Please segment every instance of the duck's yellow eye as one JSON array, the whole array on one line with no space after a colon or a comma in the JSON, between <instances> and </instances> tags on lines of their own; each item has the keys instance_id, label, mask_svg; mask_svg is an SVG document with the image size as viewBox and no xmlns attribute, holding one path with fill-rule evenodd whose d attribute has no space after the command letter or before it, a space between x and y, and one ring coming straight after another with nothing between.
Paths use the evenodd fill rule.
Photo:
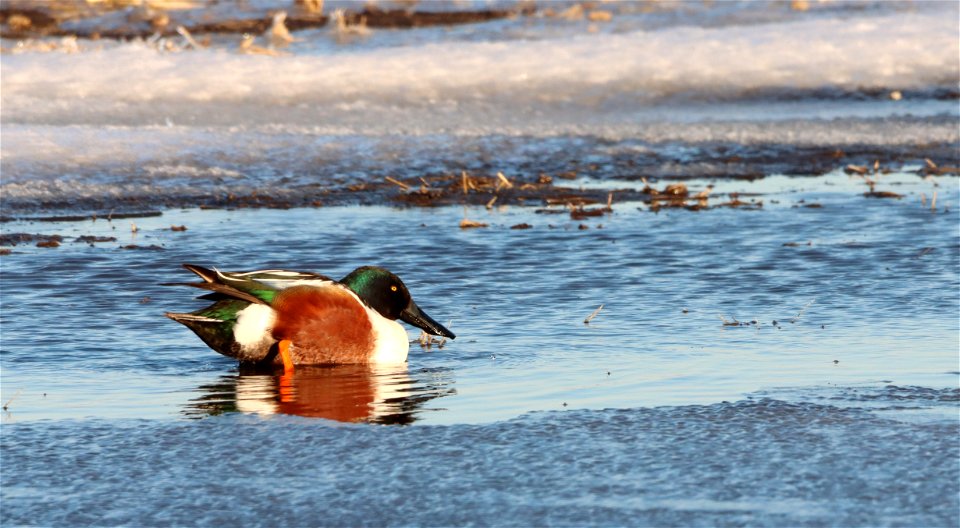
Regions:
<instances>
[{"instance_id":1,"label":"duck's yellow eye","mask_svg":"<svg viewBox=\"0 0 960 528\"><path fill-rule=\"evenodd\" d=\"M392 289L390 290L396 292L398 289L396 285L393 285L390 288Z\"/></svg>"}]
</instances>

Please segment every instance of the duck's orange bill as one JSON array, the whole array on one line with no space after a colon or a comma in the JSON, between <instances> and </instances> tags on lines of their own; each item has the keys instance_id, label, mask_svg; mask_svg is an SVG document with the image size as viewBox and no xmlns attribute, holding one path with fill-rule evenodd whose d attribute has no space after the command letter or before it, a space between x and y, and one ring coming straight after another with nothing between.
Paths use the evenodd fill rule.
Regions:
<instances>
[{"instance_id":1,"label":"duck's orange bill","mask_svg":"<svg viewBox=\"0 0 960 528\"><path fill-rule=\"evenodd\" d=\"M278 343L278 347L284 366L284 372L288 374L294 372L294 364L289 349L291 345L291 341L286 339L281 341Z\"/></svg>"}]
</instances>

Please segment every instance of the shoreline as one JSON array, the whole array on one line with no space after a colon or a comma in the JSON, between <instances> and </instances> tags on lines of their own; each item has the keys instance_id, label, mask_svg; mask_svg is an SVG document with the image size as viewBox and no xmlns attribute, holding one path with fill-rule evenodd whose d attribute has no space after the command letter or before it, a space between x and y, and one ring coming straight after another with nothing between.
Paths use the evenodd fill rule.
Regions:
<instances>
[{"instance_id":1,"label":"shoreline","mask_svg":"<svg viewBox=\"0 0 960 528\"><path fill-rule=\"evenodd\" d=\"M366 180L328 184L310 181L304 174L296 184L249 183L227 186L206 182L183 185L153 185L144 181L66 182L90 186L86 194L61 194L60 181L24 180L5 184L0 223L19 221L57 221L112 217L129 218L158 215L163 209L228 209L259 208L278 209L348 206L440 207L447 206L516 206L546 209L556 207L586 216L600 215L589 208L609 208L610 202L640 202L654 210L661 208L708 209L718 207L750 207L749 200L764 195L748 187L769 177L816 178L838 171L863 179L866 198L899 198L899 194L876 184L876 177L896 172L916 175L917 179L935 176L960 176L960 160L949 159L954 146L942 145L904 152L889 148L837 149L809 149L781 148L779 154L768 149L751 149L753 160L734 153L726 158L692 159L676 165L680 167L714 164L712 169L702 172L656 174L655 166L669 163L663 155L624 158L601 164L567 160L566 164L553 162L551 169L563 165L573 170L532 175L530 170L464 170L435 174L382 175L373 173ZM727 192L713 192L715 185L739 181L747 187Z\"/></svg>"},{"instance_id":2,"label":"shoreline","mask_svg":"<svg viewBox=\"0 0 960 528\"><path fill-rule=\"evenodd\" d=\"M491 231L532 230L536 233L602 230L612 236L638 216L670 211L694 214L720 210L767 212L775 219L785 214L808 219L810 214L822 215L822 222L829 223L878 202L897 204L896 208L924 210L931 218L956 213L956 168L924 166L917 170L897 171L877 164L870 166L850 165L823 175L800 177L778 175L752 180L689 180L690 184L674 181L644 182L642 187L628 188L599 187L575 187L576 181L558 185L553 181L522 184L504 177L448 176L444 185L414 187L397 180L359 186L344 194L350 200L304 203L258 194L225 199L216 205L177 204L152 208L81 211L48 210L15 217L0 215L0 255L23 254L28 247L51 248L81 244L97 247L110 242L116 250L164 250L179 232L204 233L213 221L221 221L234 212L264 213L271 222L283 222L285 218L311 218L310 209L328 215L346 209L367 209L373 216L443 218L441 224L415 222L422 228L429 227L449 231ZM812 241L784 238L783 246L810 246ZM670 221L689 222L679 214ZM704 223L717 216L703 216Z\"/></svg>"}]
</instances>

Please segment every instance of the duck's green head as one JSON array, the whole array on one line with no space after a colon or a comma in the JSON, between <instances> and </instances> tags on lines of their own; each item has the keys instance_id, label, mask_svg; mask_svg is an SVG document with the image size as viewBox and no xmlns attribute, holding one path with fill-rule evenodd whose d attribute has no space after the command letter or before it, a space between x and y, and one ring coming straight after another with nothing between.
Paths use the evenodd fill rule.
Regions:
<instances>
[{"instance_id":1,"label":"duck's green head","mask_svg":"<svg viewBox=\"0 0 960 528\"><path fill-rule=\"evenodd\" d=\"M357 296L383 316L391 320L399 319L432 334L452 338L456 338L453 333L430 317L417 306L403 282L393 273L383 268L372 266L367 266L358 268L339 281L354 292Z\"/></svg>"}]
</instances>

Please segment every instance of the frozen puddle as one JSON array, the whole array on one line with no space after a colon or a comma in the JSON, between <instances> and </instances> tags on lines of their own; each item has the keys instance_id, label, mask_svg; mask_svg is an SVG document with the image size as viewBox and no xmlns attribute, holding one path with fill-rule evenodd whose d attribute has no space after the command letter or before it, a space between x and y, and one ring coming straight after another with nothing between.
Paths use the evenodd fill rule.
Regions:
<instances>
[{"instance_id":1,"label":"frozen puddle","mask_svg":"<svg viewBox=\"0 0 960 528\"><path fill-rule=\"evenodd\" d=\"M959 432L957 418L903 424L861 409L763 399L701 406L535 413L504 422L481 425L402 427L347 426L295 417L261 418L237 414L201 421L68 421L9 424L3 427L3 524L8 525L316 525L678 525L873 526L877 525L954 526L958 520L958 467L953 457Z\"/></svg>"}]
</instances>

